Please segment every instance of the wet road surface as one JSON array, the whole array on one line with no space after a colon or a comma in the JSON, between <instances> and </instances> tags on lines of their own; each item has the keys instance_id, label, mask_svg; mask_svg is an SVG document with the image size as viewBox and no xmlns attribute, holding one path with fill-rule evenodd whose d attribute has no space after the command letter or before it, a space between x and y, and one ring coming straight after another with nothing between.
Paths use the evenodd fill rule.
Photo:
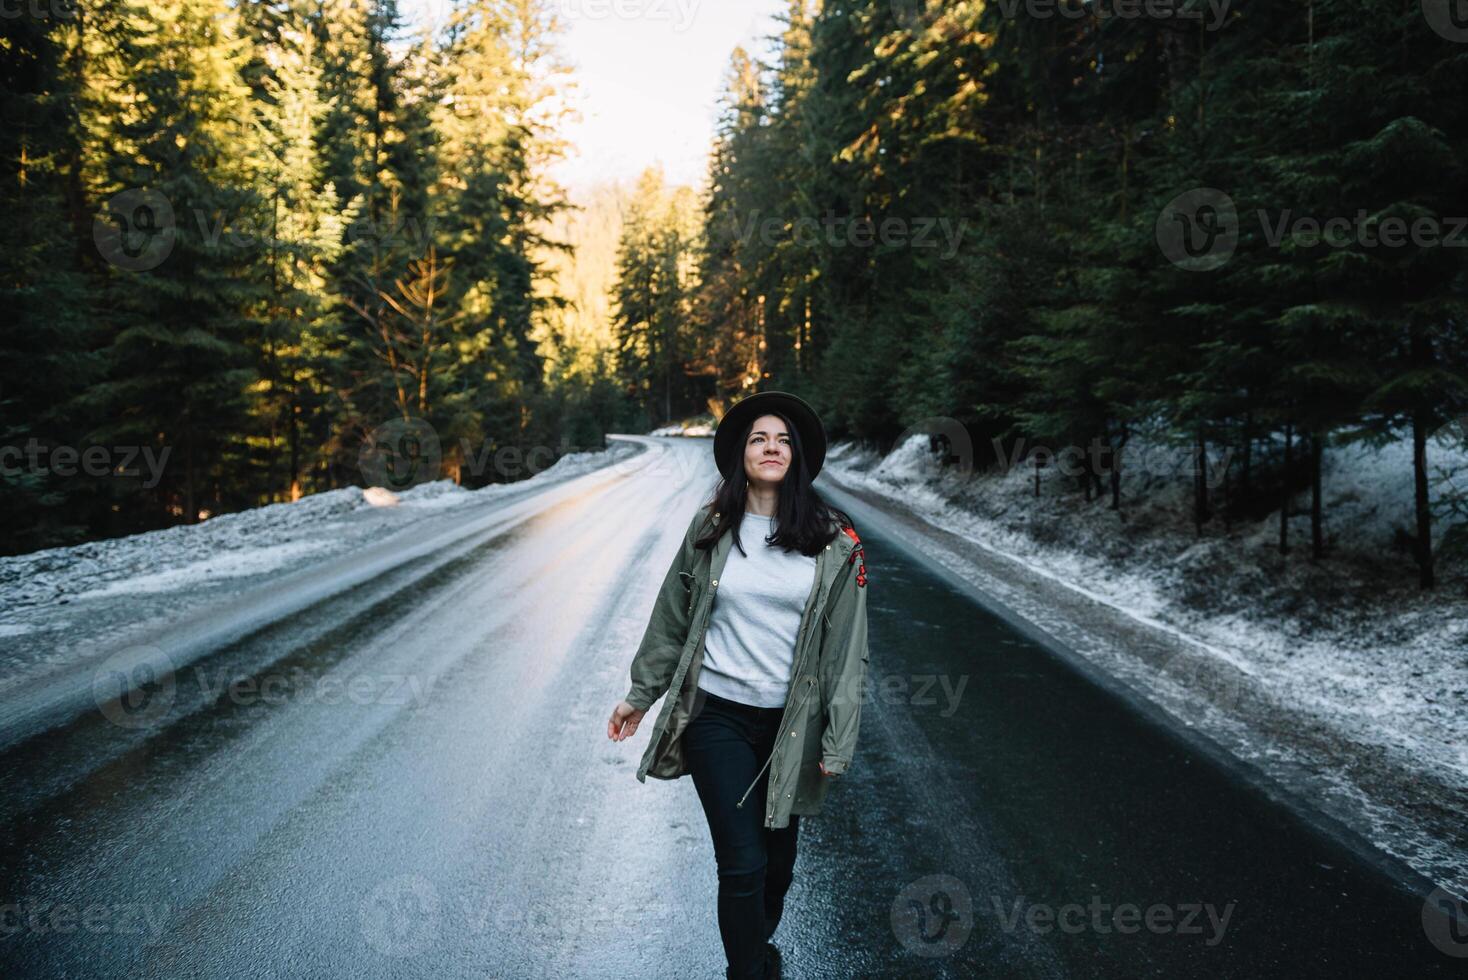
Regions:
<instances>
[{"instance_id":1,"label":"wet road surface","mask_svg":"<svg viewBox=\"0 0 1468 980\"><path fill-rule=\"evenodd\" d=\"M114 704L0 755L6 846L0 864L0 977L722 977L712 847L691 781L635 780L650 724L627 744L606 740L606 717L627 686L627 667L687 518L715 479L707 439L651 448L641 470L583 476L570 490L440 562L414 561L181 667L129 709ZM1422 928L1422 899L1397 889L1352 856L999 621L903 553L867 512L832 491L833 502L850 505L867 550L871 663L858 755L818 816L803 820L795 880L778 935L788 977L1078 977L1445 976L1463 965L1432 946Z\"/></svg>"}]
</instances>

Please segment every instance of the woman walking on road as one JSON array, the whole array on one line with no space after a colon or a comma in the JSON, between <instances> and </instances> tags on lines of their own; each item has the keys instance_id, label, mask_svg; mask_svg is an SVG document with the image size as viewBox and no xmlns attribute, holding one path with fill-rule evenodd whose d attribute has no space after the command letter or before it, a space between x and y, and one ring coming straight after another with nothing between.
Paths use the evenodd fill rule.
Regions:
<instances>
[{"instance_id":1,"label":"woman walking on road","mask_svg":"<svg viewBox=\"0 0 1468 980\"><path fill-rule=\"evenodd\" d=\"M650 705L670 690L637 774L672 780L690 773L709 825L718 876L717 918L730 980L780 976L780 953L770 940L780 920L794 868L799 817L819 814L831 779L846 770L854 754L867 661L866 574L862 545L847 516L825 504L810 485L825 460L826 436L817 414L801 399L783 392L762 392L741 400L721 419L712 447L722 477L711 501L699 507L658 593L646 632L631 665L631 689L610 715L608 737L618 742L632 736Z\"/></svg>"}]
</instances>

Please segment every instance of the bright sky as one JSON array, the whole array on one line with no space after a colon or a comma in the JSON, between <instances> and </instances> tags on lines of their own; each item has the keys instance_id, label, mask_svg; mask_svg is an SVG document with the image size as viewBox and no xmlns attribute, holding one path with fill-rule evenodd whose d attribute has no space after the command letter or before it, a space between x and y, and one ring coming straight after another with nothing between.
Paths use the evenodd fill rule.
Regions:
<instances>
[{"instance_id":1,"label":"bright sky","mask_svg":"<svg viewBox=\"0 0 1468 980\"><path fill-rule=\"evenodd\" d=\"M604 180L633 180L648 166L661 161L669 182L701 186L717 114L717 104L732 50L741 44L753 53L770 50L763 38L780 30L776 16L786 10L789 0L551 0L566 26L562 47L565 59L573 66L578 89L573 101L584 118L568 126L564 135L574 145L570 157L558 166L553 175L573 191ZM448 11L451 0L404 0L402 10L414 19L439 17Z\"/></svg>"}]
</instances>

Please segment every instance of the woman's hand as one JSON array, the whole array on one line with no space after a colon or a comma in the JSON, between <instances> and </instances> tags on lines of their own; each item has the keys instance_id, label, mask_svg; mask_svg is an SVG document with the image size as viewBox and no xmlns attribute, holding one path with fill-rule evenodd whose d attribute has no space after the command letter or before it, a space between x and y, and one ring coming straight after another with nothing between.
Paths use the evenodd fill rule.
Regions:
<instances>
[{"instance_id":1,"label":"woman's hand","mask_svg":"<svg viewBox=\"0 0 1468 980\"><path fill-rule=\"evenodd\" d=\"M840 775L837 773L833 773L827 770L822 761L818 761L818 765L823 776L833 777Z\"/></svg>"},{"instance_id":2,"label":"woman's hand","mask_svg":"<svg viewBox=\"0 0 1468 980\"><path fill-rule=\"evenodd\" d=\"M644 710L636 709L624 699L616 705L609 720L607 732L610 740L621 741L635 734L639 724L645 714Z\"/></svg>"}]
</instances>

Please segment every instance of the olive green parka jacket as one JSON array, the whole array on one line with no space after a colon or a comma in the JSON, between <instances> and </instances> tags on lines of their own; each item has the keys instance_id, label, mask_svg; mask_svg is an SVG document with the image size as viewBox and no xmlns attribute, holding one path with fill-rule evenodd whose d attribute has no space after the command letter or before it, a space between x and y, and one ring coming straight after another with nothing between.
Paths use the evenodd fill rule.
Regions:
<instances>
[{"instance_id":1,"label":"olive green parka jacket","mask_svg":"<svg viewBox=\"0 0 1468 980\"><path fill-rule=\"evenodd\" d=\"M790 686L775 747L738 804L743 807L768 766L770 777L764 825L773 829L788 826L790 815L819 814L830 780L819 769L818 762L833 774L845 772L853 757L857 740L867 662L866 573L862 545L854 530L833 525L837 535L817 556L816 571L797 635ZM646 631L630 667L631 686L624 700L644 712L665 693L673 690L661 709L636 776L675 779L688 773L681 736L703 700L697 686L704 653L704 638L721 574L732 543L732 529L726 531L711 549L698 549L693 544L719 515L700 506L691 521L682 544L660 587Z\"/></svg>"}]
</instances>

